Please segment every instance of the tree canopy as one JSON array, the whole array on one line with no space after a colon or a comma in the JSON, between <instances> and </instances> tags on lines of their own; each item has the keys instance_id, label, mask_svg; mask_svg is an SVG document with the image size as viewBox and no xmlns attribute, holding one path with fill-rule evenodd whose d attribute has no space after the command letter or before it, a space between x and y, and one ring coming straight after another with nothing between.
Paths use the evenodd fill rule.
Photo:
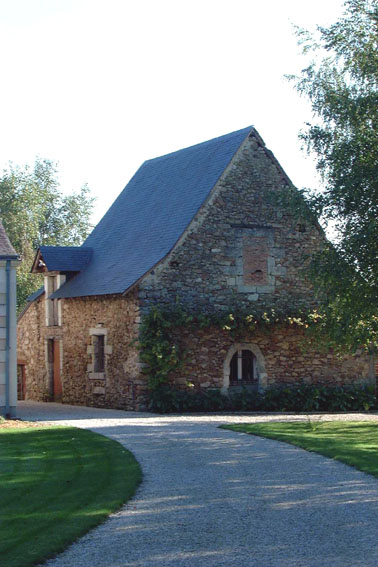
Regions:
<instances>
[{"instance_id":1,"label":"tree canopy","mask_svg":"<svg viewBox=\"0 0 378 567\"><path fill-rule=\"evenodd\" d=\"M300 136L307 151L315 156L324 187L320 193L303 192L310 208L326 222L331 222L337 234L334 242L325 246L325 250L314 259L312 273L322 303L323 329L331 344L343 346L353 350L362 345L371 350L378 348L378 207L378 0L345 0L343 16L328 28L318 27L316 35L300 29L297 33L304 53L314 55L314 60L296 77L290 77L299 93L309 99L313 112L313 122L306 125Z\"/></svg>"},{"instance_id":2,"label":"tree canopy","mask_svg":"<svg viewBox=\"0 0 378 567\"><path fill-rule=\"evenodd\" d=\"M81 244L88 234L91 228L90 220L94 201L86 184L79 191L66 195L60 191L57 175L57 166L49 160L37 158L33 168L9 165L0 178L0 215L5 229L16 251L21 255L22 263L18 270L17 281L17 306L19 311L23 308L27 297L41 285L41 278L30 273L31 266L34 258L36 249L42 245L76 246Z\"/></svg>"}]
</instances>

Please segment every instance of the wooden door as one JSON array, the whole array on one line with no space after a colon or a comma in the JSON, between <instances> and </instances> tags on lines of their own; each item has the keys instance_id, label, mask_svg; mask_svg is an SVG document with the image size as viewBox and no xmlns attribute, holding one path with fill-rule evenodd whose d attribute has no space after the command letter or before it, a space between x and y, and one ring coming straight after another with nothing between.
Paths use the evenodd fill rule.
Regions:
<instances>
[{"instance_id":1,"label":"wooden door","mask_svg":"<svg viewBox=\"0 0 378 567\"><path fill-rule=\"evenodd\" d=\"M53 400L56 402L60 402L62 398L62 388L60 370L60 340L53 340Z\"/></svg>"}]
</instances>

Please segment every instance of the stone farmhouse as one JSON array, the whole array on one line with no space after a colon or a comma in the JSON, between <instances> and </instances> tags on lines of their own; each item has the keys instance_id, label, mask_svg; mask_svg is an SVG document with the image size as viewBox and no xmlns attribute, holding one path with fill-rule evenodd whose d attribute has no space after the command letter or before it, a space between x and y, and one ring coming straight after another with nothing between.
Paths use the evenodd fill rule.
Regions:
<instances>
[{"instance_id":1,"label":"stone farmhouse","mask_svg":"<svg viewBox=\"0 0 378 567\"><path fill-rule=\"evenodd\" d=\"M305 270L307 258L323 244L324 236L319 225L296 220L289 210L277 205L271 195L289 190L292 184L253 126L146 162L140 168L81 247L40 247L31 271L44 274L44 288L34 294L19 319L18 330L19 359L25 375L27 398L117 408L144 409L148 389L146 371L138 344L141 322L151 309L168 309L176 304L194 313L227 313L235 306L252 314L290 307L312 309L316 304ZM261 389L277 384L318 383L337 385L366 384L371 380L368 357L360 355L339 359L330 352L317 352L304 337L304 327L287 318L286 324L273 322L267 332L258 325L234 336L227 327L214 325L176 328L175 340L185 354L185 364L169 375L169 381L179 387L218 388L225 392L241 385Z\"/></svg>"}]
</instances>

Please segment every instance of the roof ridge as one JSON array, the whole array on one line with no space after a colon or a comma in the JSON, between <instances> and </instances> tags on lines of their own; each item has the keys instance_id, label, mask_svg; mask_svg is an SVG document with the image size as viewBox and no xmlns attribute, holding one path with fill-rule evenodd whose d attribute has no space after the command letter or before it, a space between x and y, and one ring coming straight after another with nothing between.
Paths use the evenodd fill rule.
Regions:
<instances>
[{"instance_id":1,"label":"roof ridge","mask_svg":"<svg viewBox=\"0 0 378 567\"><path fill-rule=\"evenodd\" d=\"M166 154L145 160L142 165L158 160L163 160L161 159L169 158L182 152L193 149L198 147L203 146L203 147L207 145L223 139L228 139L232 137L240 134L245 131L250 133L252 130L255 132L254 126L248 126L248 127L237 130L227 134L222 135L185 147L178 150L175 150ZM260 136L258 137L262 140Z\"/></svg>"},{"instance_id":2,"label":"roof ridge","mask_svg":"<svg viewBox=\"0 0 378 567\"><path fill-rule=\"evenodd\" d=\"M60 249L67 249L78 250L83 248L83 247L84 242L82 245L74 246L70 246L52 245L43 245L39 246L39 249L55 249L53 250Z\"/></svg>"}]
</instances>

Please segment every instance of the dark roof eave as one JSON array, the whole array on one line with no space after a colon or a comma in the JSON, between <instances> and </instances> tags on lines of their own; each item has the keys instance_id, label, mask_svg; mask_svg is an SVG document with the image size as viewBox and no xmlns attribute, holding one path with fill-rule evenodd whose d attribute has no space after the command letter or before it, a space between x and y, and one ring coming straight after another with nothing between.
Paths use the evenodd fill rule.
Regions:
<instances>
[{"instance_id":1,"label":"dark roof eave","mask_svg":"<svg viewBox=\"0 0 378 567\"><path fill-rule=\"evenodd\" d=\"M0 260L14 260L21 261L21 259L19 255L0 255Z\"/></svg>"},{"instance_id":2,"label":"dark roof eave","mask_svg":"<svg viewBox=\"0 0 378 567\"><path fill-rule=\"evenodd\" d=\"M58 273L78 273L84 270L91 260L93 251L91 248L82 246L63 247L59 246L40 246L37 251L31 268L31 273L57 272ZM46 269L46 270L37 266L41 259Z\"/></svg>"}]
</instances>

